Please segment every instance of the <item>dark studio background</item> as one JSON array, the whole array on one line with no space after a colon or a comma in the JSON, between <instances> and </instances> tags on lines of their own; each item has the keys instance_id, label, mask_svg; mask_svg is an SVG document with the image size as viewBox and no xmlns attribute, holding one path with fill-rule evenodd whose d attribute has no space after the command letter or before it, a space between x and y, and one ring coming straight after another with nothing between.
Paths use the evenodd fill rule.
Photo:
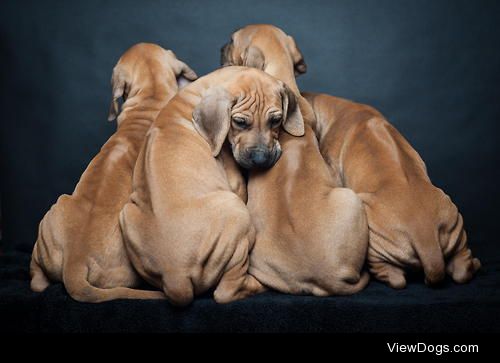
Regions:
<instances>
[{"instance_id":1,"label":"dark studio background","mask_svg":"<svg viewBox=\"0 0 500 363\"><path fill-rule=\"evenodd\" d=\"M148 41L171 49L201 76L219 67L219 50L237 28L250 23L273 23L293 36L303 53L309 71L298 79L301 90L323 92L369 104L380 110L405 136L425 160L432 180L452 197L464 216L471 247L486 267L475 284L452 288L452 296L460 296L456 302L442 291L433 292L418 282L412 291L395 292L378 284L363 294L379 302L378 292L398 298L412 312L411 301L432 304L436 297L452 304L446 309L451 322L454 309L460 309L490 288L486 294L495 301L476 309L484 321L471 329L499 330L488 316L500 297L497 292L499 263L487 259L497 258L500 248L497 236L499 195L497 191L500 157L497 144L500 113L500 1L391 0L295 1L137 1L116 1L2 1L0 8L1 132L0 137L2 238L0 249L25 262L21 267L5 256L4 264L11 267L4 280L15 281L18 290L22 290L28 300L42 306L39 298L28 290L26 279L29 256L36 237L38 222L60 194L71 193L85 167L116 128L116 124L106 122L111 92L110 81L112 68L122 53L135 42ZM348 304L364 302L363 297L351 300L335 299L336 308L349 310L349 314L362 314ZM129 309L122 301L96 307L103 315L109 314L109 307ZM60 286L50 292L59 304L71 304L69 298L57 298L63 291ZM396 321L379 325L383 330L397 329L402 325ZM461 329L461 325L435 325L433 330ZM76 307L67 313L69 321L86 309ZM324 304L315 298L296 298L304 304ZM319 312L308 320L321 322L327 312ZM351 330L364 331L372 329L360 323ZM47 310L41 319L47 322L55 317ZM175 320L175 328L182 329L190 326ZM235 317L246 306L236 304ZM27 314L24 325L35 327ZM92 330L88 322L78 327ZM205 321L206 326L214 327L215 321ZM276 301L290 298L276 294ZM404 319L407 310L402 309L399 318ZM258 296L255 301L272 298ZM21 297L11 297L9 303ZM142 310L135 305L137 315Z\"/></svg>"}]
</instances>

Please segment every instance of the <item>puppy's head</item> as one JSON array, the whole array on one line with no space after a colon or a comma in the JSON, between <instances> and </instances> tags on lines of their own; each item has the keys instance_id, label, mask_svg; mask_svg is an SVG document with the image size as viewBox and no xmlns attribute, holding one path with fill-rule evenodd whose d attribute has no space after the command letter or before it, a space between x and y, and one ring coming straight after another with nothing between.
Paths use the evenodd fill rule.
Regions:
<instances>
[{"instance_id":1,"label":"puppy's head","mask_svg":"<svg viewBox=\"0 0 500 363\"><path fill-rule=\"evenodd\" d=\"M228 84L210 87L202 97L202 101L195 107L193 114L193 121L196 129L200 134L210 145L214 156L218 155L224 142L227 138L231 146L233 155L238 164L245 168L268 168L275 164L281 155L281 149L278 139L281 128L293 135L303 135L303 119L294 95L284 83L258 70L243 67L236 77L232 78Z\"/></svg>"},{"instance_id":2,"label":"puppy's head","mask_svg":"<svg viewBox=\"0 0 500 363\"><path fill-rule=\"evenodd\" d=\"M293 69L296 76L304 73L308 70L302 54L295 42L294 38L288 35L280 29L272 25L264 24L254 24L242 28L233 33L230 41L221 48L221 66L237 65L257 68L272 74L272 70L266 68L273 67L279 64L283 67L289 66L281 63L287 61Z\"/></svg>"},{"instance_id":3,"label":"puppy's head","mask_svg":"<svg viewBox=\"0 0 500 363\"><path fill-rule=\"evenodd\" d=\"M124 102L129 98L136 95L141 91L141 96L147 97L151 96L156 97L166 96L167 93L174 94L186 84L197 79L196 73L182 61L178 60L173 52L151 43L139 43L128 49L121 57L114 68L111 81L112 87L112 99L108 119L110 121L115 120L119 112L119 99L122 98Z\"/></svg>"}]
</instances>

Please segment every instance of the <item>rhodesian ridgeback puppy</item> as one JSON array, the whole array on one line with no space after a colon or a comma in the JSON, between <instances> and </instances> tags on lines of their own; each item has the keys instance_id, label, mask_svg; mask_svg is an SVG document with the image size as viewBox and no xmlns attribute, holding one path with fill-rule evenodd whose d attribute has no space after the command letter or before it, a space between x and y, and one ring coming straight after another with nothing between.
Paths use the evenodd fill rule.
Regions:
<instances>
[{"instance_id":1,"label":"rhodesian ridgeback puppy","mask_svg":"<svg viewBox=\"0 0 500 363\"><path fill-rule=\"evenodd\" d=\"M297 138L284 134L279 137L284 156L269 170L251 171L248 183L248 207L257 232L256 243L251 253L249 272L265 285L286 293L324 295L352 294L365 287L369 279L369 274L360 272L365 262L368 243L368 228L361 200L352 190L338 187L339 183L333 178L319 151L318 144L310 125L314 123L314 115L310 106L300 95L295 80L294 71L297 75L306 72L305 62L293 39L278 28L268 25L251 25L241 29L232 35L232 40L222 48L221 62L223 66L231 64L241 64L261 69L283 81L298 95L299 109L304 112L305 124L305 137Z\"/></svg>"},{"instance_id":2,"label":"rhodesian ridgeback puppy","mask_svg":"<svg viewBox=\"0 0 500 363\"><path fill-rule=\"evenodd\" d=\"M395 288L402 288L406 286L405 270L423 269L428 284L439 283L444 277L446 272L458 283L468 282L480 267L479 259L472 258L468 245L462 217L456 207L444 192L432 185L423 162L418 154L398 132L377 111L370 107L324 95L304 94L312 104L315 116L306 120L314 120L311 124L317 136L321 153L330 167L336 185L353 189L363 200L369 224L369 241L368 260L371 271L375 277ZM232 42L222 49L222 64L236 64L245 60L249 49L254 49L249 53L258 55L257 68L263 63L265 71L287 83L297 73L297 57L290 49L291 41L284 38L281 30L268 25L253 25L242 29L233 34Z\"/></svg>"},{"instance_id":3,"label":"rhodesian ridgeback puppy","mask_svg":"<svg viewBox=\"0 0 500 363\"><path fill-rule=\"evenodd\" d=\"M343 185L356 191L363 201L368 219L370 235L368 257L370 270L376 278L395 288L403 288L406 284L405 271L423 269L427 284L436 284L443 280L446 271L456 283L468 282L480 267L479 259L473 258L469 248L461 214L448 195L432 184L423 161L418 154L398 131L377 111L371 107L327 95L303 93L314 109L317 123L316 131L319 141L321 153Z\"/></svg>"},{"instance_id":4,"label":"rhodesian ridgeback puppy","mask_svg":"<svg viewBox=\"0 0 500 363\"><path fill-rule=\"evenodd\" d=\"M301 118L297 108L287 106L295 104L294 96L284 83L256 69L241 67L227 67L206 75L181 90L160 113L149 132L138 159L133 178L133 193L121 213L120 221L128 253L135 268L147 282L162 289L170 302L175 305L187 305L198 295L214 287L214 299L220 303L226 303L262 291L263 287L256 279L248 274L248 254L254 245L255 233L246 204L232 190L227 174L228 165L221 158L221 150L225 142L237 163L246 168L273 166L281 153L277 138L280 127L293 134L300 130Z\"/></svg>"},{"instance_id":5,"label":"rhodesian ridgeback puppy","mask_svg":"<svg viewBox=\"0 0 500 363\"><path fill-rule=\"evenodd\" d=\"M129 49L120 59L114 69L112 78L113 98L111 105L109 119L115 119L119 110L118 100L122 97L124 101L118 120L118 129L104 145L99 153L91 162L83 174L72 195L62 195L46 214L40 224L38 237L33 251L31 265L31 288L35 291L44 291L52 281L62 281L70 295L76 300L86 302L98 302L120 298L135 298L142 299L165 298L163 292L131 289L140 283L140 279L130 263L124 247L118 217L132 190L132 172L147 131L159 112L176 93L178 89L176 78L184 77L190 80L197 79L196 74L170 51L153 44L138 44Z\"/></svg>"},{"instance_id":6,"label":"rhodesian ridgeback puppy","mask_svg":"<svg viewBox=\"0 0 500 363\"><path fill-rule=\"evenodd\" d=\"M298 294L311 294L319 296L352 294L364 288L369 280L368 272L361 272L365 262L368 245L368 229L365 212L361 201L351 189L337 188L327 165L320 154L317 141L311 128L306 124L304 137L295 137L285 134L279 137L283 153L281 157L271 169L254 171L250 173L248 184L248 206L257 234L256 242L250 256L249 273L266 286L285 293Z\"/></svg>"},{"instance_id":7,"label":"rhodesian ridgeback puppy","mask_svg":"<svg viewBox=\"0 0 500 363\"><path fill-rule=\"evenodd\" d=\"M305 73L307 70L307 66L302 55L293 38L285 33L280 29L271 25L263 24L257 24L244 27L232 34L230 42L224 45L221 50L221 65L224 66L234 65L252 67L262 70L278 79L283 81L294 93L298 101L299 108L303 116L303 120L310 125L314 122L314 113L311 107L306 100L302 97L295 81L295 77Z\"/></svg>"}]
</instances>

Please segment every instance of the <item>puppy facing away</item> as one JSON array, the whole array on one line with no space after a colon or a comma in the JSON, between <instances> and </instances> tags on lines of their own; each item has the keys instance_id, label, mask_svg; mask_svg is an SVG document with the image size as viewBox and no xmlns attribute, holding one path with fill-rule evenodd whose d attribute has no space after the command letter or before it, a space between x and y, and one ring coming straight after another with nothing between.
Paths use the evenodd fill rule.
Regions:
<instances>
[{"instance_id":1,"label":"puppy facing away","mask_svg":"<svg viewBox=\"0 0 500 363\"><path fill-rule=\"evenodd\" d=\"M370 270L375 277L395 288L406 287L405 271L410 270L423 270L427 284L434 284L443 280L446 271L455 282L462 283L469 281L480 267L479 259L472 257L467 241L462 217L448 196L432 184L427 174L424 162L407 141L373 108L326 95L303 94L312 105L314 117L307 117L306 121L313 120L311 125L319 141L319 148L324 159L329 165L336 184L352 189L362 198L367 215L369 228L369 242L368 259ZM252 25L233 33L232 41L222 49L222 64L238 64L250 61L251 66L264 67L265 71L290 84L292 77L301 73L300 68L304 68L302 56L297 55L295 42L284 40L282 30L269 25Z\"/></svg>"},{"instance_id":2,"label":"puppy facing away","mask_svg":"<svg viewBox=\"0 0 500 363\"><path fill-rule=\"evenodd\" d=\"M293 94L283 83L256 69L241 67L227 67L206 75L181 90L159 114L147 136L146 141L140 153L134 173L132 195L120 214L120 221L128 253L135 268L147 282L162 289L170 302L175 305L187 305L198 295L213 287L215 301L225 303L262 291L263 287L256 279L248 274L248 254L255 243L255 233L246 204L232 190L227 173L228 166L221 157L222 149L225 144L237 163L245 167L272 166L281 155L277 137L279 125L292 134L301 120L296 110L284 108ZM278 118L280 123L268 122Z\"/></svg>"},{"instance_id":3,"label":"puppy facing away","mask_svg":"<svg viewBox=\"0 0 500 363\"><path fill-rule=\"evenodd\" d=\"M300 94L294 76L306 72L305 62L293 39L278 28L270 25L249 25L232 34L231 41L222 48L221 61L223 66L238 64L259 68L285 82L297 97L292 98L289 107L296 108L303 117L302 126L296 128L306 133L298 139L285 134L278 137L284 154L271 170L251 171L248 183L248 207L257 232L256 244L251 254L249 272L265 285L286 293L324 295L352 294L365 287L369 279L368 274L361 272L366 256L368 237L368 230L365 213L361 201L355 193L345 188L337 188L340 184L338 179L334 178L319 151L318 144L310 125L314 125L314 114L310 105Z\"/></svg>"},{"instance_id":4,"label":"puppy facing away","mask_svg":"<svg viewBox=\"0 0 500 363\"><path fill-rule=\"evenodd\" d=\"M480 267L479 259L473 258L469 248L461 214L448 195L432 184L423 161L418 154L405 139L381 114L371 107L323 94L303 93L314 109L317 123L316 132L322 154L343 185L356 191L364 203L369 225L369 239L368 261L370 270L375 277L395 288L406 287L405 271L423 269L427 284L436 284L443 280L446 271L457 284L469 281Z\"/></svg>"},{"instance_id":5,"label":"puppy facing away","mask_svg":"<svg viewBox=\"0 0 500 363\"><path fill-rule=\"evenodd\" d=\"M123 54L114 69L112 78L113 98L111 105L109 119L115 119L119 111L118 99L123 98L122 110L118 118L118 128L91 162L83 174L72 195L62 195L46 214L39 225L39 234L33 251L30 269L32 290L39 292L45 290L52 281L62 281L71 297L81 302L98 302L121 298L135 298L142 299L165 298L163 292L131 289L140 283L140 279L127 258L119 225L119 213L132 191L132 174L140 148L147 132L159 112L176 93L178 89L176 78L197 79L196 75L187 65L176 58L173 52L152 44L141 43L132 47Z\"/></svg>"},{"instance_id":6,"label":"puppy facing away","mask_svg":"<svg viewBox=\"0 0 500 363\"><path fill-rule=\"evenodd\" d=\"M368 243L368 227L362 202L352 190L344 188L336 188L335 182L319 151L317 141L311 128L306 124L304 137L294 137L284 133L280 138L283 154L271 170L251 171L248 183L248 206L257 234L255 246L251 253L249 273L266 286L286 293L297 294L311 294L319 296L353 294L366 286L369 280L368 272L360 273L365 262Z\"/></svg>"}]
</instances>

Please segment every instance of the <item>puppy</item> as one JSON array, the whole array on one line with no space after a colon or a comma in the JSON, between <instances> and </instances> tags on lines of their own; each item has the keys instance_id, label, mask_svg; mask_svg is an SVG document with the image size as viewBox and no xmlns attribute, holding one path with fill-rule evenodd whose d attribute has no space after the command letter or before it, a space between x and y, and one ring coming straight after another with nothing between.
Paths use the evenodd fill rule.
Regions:
<instances>
[{"instance_id":1,"label":"puppy","mask_svg":"<svg viewBox=\"0 0 500 363\"><path fill-rule=\"evenodd\" d=\"M263 290L261 284L247 273L249 252L255 242L255 233L246 205L231 189L226 170L228 166L221 157L221 150L225 142L237 163L248 168L263 166L269 167L276 162L281 153L277 137L280 125L292 135L301 121L297 108L285 107L294 97L292 92L280 81L259 70L241 67L227 67L200 78L179 92L161 112L151 128L138 159L133 178L133 194L119 215L128 253L135 268L146 281L162 289L170 302L175 305L188 305L198 295L214 287L214 299L220 303L226 303Z\"/></svg>"},{"instance_id":2,"label":"puppy","mask_svg":"<svg viewBox=\"0 0 500 363\"><path fill-rule=\"evenodd\" d=\"M316 129L322 154L343 185L356 191L363 201L368 219L370 234L368 261L370 270L377 279L385 282L394 288L403 288L406 284L405 271L423 269L427 284L436 284L443 280L446 271L456 283L468 282L480 267L479 259L473 258L469 248L461 214L448 195L432 184L423 161L403 136L377 111L371 107L327 95L304 93L305 98L312 104L316 117L317 125Z\"/></svg>"},{"instance_id":3,"label":"puppy","mask_svg":"<svg viewBox=\"0 0 500 363\"><path fill-rule=\"evenodd\" d=\"M118 216L121 209L128 199L132 188L132 172L141 146L147 131L159 112L175 94L178 88L176 78L197 79L196 74L170 51L153 44L137 44L129 49L120 59L114 69L112 78L113 98L110 109L109 121L115 119L119 110L118 99L123 97L122 111L118 118L118 129L104 145L99 153L91 162L83 174L72 195L62 195L46 214L40 224L38 238L34 247L31 263L31 289L38 292L45 290L52 281L62 281L71 297L81 302L98 302L121 298L164 298L162 291L147 291L131 289L139 284L140 280L127 257L120 230Z\"/></svg>"},{"instance_id":4,"label":"puppy","mask_svg":"<svg viewBox=\"0 0 500 363\"><path fill-rule=\"evenodd\" d=\"M330 172L319 151L318 144L310 125L314 125L314 115L308 102L300 96L294 75L306 72L305 62L293 39L278 28L268 25L250 25L239 30L232 35L231 41L222 48L221 65L241 64L262 69L285 82L298 97L298 107L303 113L305 137L294 138L284 134L279 138L284 155L270 171L252 171L248 183L248 207L257 232L256 244L251 254L249 272L265 285L286 293L323 295L353 294L365 287L369 279L368 274L361 272L366 256L368 240L368 230L365 213L361 201L353 191L343 188L337 188L340 184Z\"/></svg>"},{"instance_id":5,"label":"puppy","mask_svg":"<svg viewBox=\"0 0 500 363\"><path fill-rule=\"evenodd\" d=\"M368 258L370 270L376 278L395 288L402 288L406 286L405 270L423 270L427 284L436 284L443 280L446 271L457 283L468 282L480 267L479 259L472 257L467 241L462 217L448 196L430 182L424 163L418 154L398 132L374 108L324 95L304 94L312 104L314 116L307 118L318 139L321 153L330 167L336 185L353 189L362 199L366 210L370 232ZM237 64L257 55L258 62L251 62L251 66L264 67L265 71L287 82L295 75L300 75L304 57L297 55L295 42L283 37L283 32L278 28L268 25L252 25L244 28L233 34L231 42L222 49L222 64Z\"/></svg>"},{"instance_id":6,"label":"puppy","mask_svg":"<svg viewBox=\"0 0 500 363\"><path fill-rule=\"evenodd\" d=\"M295 77L307 72L307 66L301 53L293 37L289 36L280 29L274 26L265 24L255 24L246 26L233 33L230 41L221 48L221 64L223 67L233 65L245 66L260 69L282 81L289 87L295 95L304 121L308 124L314 124L314 113L311 107L308 103L301 95L296 83ZM302 128L295 133L302 135L304 132Z\"/></svg>"},{"instance_id":7,"label":"puppy","mask_svg":"<svg viewBox=\"0 0 500 363\"><path fill-rule=\"evenodd\" d=\"M251 171L248 183L248 206L257 234L256 242L250 256L249 273L266 286L286 293L297 294L311 294L319 296L352 294L364 288L369 280L368 272L360 273L365 261L368 244L368 228L365 214L361 201L351 189L337 188L330 172L319 151L317 141L311 128L306 124L304 137L293 137L284 133L280 138L283 155L270 170Z\"/></svg>"}]
</instances>

